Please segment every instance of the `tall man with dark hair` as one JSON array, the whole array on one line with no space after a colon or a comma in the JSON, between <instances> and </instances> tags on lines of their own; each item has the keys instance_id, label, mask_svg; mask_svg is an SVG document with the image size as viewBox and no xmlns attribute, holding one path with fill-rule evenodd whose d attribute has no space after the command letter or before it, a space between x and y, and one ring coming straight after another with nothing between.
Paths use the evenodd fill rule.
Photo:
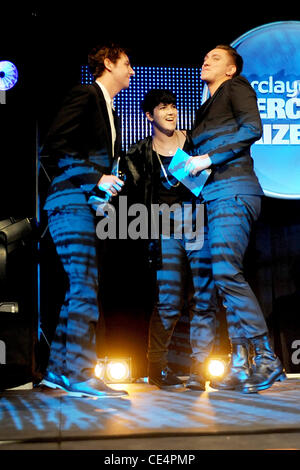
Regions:
<instances>
[{"instance_id":1,"label":"tall man with dark hair","mask_svg":"<svg viewBox=\"0 0 300 470\"><path fill-rule=\"evenodd\" d=\"M162 209L162 216L157 228L157 238L149 241L150 258L156 269L156 292L155 303L150 321L148 343L148 368L149 382L161 388L181 387L184 383L168 368L168 354L174 330L186 301L190 316L191 374L185 386L194 390L205 390L205 377L206 361L214 346L216 305L214 284L211 271L210 253L207 241L207 233L204 221L199 218L200 208L193 193L175 178L169 171L169 165L177 149L182 148L188 152L192 146L189 134L183 130L177 130L177 112L176 97L170 90L152 89L146 94L142 104L142 109L151 125L152 134L131 146L126 155L126 169L127 175L126 186L132 201L143 203L151 216L159 205ZM202 228L203 236L197 237Z\"/></svg>"},{"instance_id":2,"label":"tall man with dark hair","mask_svg":"<svg viewBox=\"0 0 300 470\"><path fill-rule=\"evenodd\" d=\"M209 245L211 250L213 274L216 286L226 308L228 329L232 350L231 362L227 374L224 379L211 384L219 389L236 389L247 393L256 392L270 387L275 381L284 379L285 375L281 363L274 353L268 339L266 322L257 300L243 274L243 258L248 245L251 228L260 213L262 190L253 169L253 161L250 154L250 146L262 136L262 127L255 93L247 80L240 75L243 65L242 57L230 46L220 45L206 54L202 67L201 76L208 86L210 97L197 112L193 133L194 156L189 159L187 166L188 171L194 175L207 168L211 168L212 172L202 191L202 195L207 207ZM254 350L253 366L249 361L249 351L251 344Z\"/></svg>"},{"instance_id":3,"label":"tall man with dark hair","mask_svg":"<svg viewBox=\"0 0 300 470\"><path fill-rule=\"evenodd\" d=\"M89 64L95 79L93 85L80 85L73 88L67 97L49 132L46 143L44 153L48 153L56 174L52 182L44 208L48 213L49 229L57 251L69 281L68 289L60 314L55 336L52 342L48 366L43 382L47 387L63 389L73 396L90 396L95 397L118 396L127 392L113 390L94 376L94 368L97 362L96 345L96 326L99 315L98 295L99 287L99 267L98 250L100 241L96 236L96 214L90 202L92 195L100 195L116 196L124 184L118 177L112 174L112 164L120 149L120 133L117 118L114 113L112 100L122 89L127 88L134 73L126 51L118 46L111 44L93 49L89 55Z\"/></svg>"}]
</instances>

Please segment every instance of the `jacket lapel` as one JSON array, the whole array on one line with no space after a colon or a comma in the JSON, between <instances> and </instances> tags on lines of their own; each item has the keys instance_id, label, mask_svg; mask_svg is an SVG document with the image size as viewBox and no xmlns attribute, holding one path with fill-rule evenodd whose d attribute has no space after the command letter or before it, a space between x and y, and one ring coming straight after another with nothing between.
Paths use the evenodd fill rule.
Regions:
<instances>
[{"instance_id":1,"label":"jacket lapel","mask_svg":"<svg viewBox=\"0 0 300 470\"><path fill-rule=\"evenodd\" d=\"M208 98L199 109L197 112L198 118L202 120L204 116L208 111L211 105L215 100L218 95L226 82L223 82L215 92L212 97Z\"/></svg>"},{"instance_id":2,"label":"jacket lapel","mask_svg":"<svg viewBox=\"0 0 300 470\"><path fill-rule=\"evenodd\" d=\"M115 157L120 156L117 154L119 154L121 147L121 136L120 125L120 121L116 111L113 111L114 122L116 133L116 138L114 148L114 153Z\"/></svg>"},{"instance_id":3,"label":"jacket lapel","mask_svg":"<svg viewBox=\"0 0 300 470\"><path fill-rule=\"evenodd\" d=\"M107 109L106 101L105 101L101 88L95 83L94 82L91 86L95 89L98 99L98 106L100 111L100 115L103 117L104 123L105 132L107 148L110 157L112 157L112 141L110 124L109 117Z\"/></svg>"}]
</instances>

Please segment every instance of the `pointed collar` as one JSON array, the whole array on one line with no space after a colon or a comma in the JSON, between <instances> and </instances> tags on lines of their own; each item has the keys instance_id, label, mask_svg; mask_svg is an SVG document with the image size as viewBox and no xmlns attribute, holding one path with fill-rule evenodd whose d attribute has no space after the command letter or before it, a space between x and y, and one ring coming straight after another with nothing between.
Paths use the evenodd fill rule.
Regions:
<instances>
[{"instance_id":1,"label":"pointed collar","mask_svg":"<svg viewBox=\"0 0 300 470\"><path fill-rule=\"evenodd\" d=\"M115 109L114 105L113 100L110 96L109 93L105 87L101 82L96 80L97 85L99 86L103 93L104 98L107 104L111 107L114 112L115 110Z\"/></svg>"}]
</instances>

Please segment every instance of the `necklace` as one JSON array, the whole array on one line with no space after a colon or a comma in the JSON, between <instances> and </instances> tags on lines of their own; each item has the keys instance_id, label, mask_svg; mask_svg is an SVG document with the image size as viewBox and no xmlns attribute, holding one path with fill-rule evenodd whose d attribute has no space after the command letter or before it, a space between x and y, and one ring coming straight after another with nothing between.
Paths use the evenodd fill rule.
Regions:
<instances>
[{"instance_id":1,"label":"necklace","mask_svg":"<svg viewBox=\"0 0 300 470\"><path fill-rule=\"evenodd\" d=\"M171 183L168 177L164 166L157 151L156 150L154 143L154 139L153 142L153 150L154 150L159 162L165 178L170 187L178 187L180 183L180 181L178 181L174 184ZM178 148L179 146L179 140L178 135L175 130L175 134L176 133ZM174 152L169 153L171 157L171 154L173 153L174 155Z\"/></svg>"},{"instance_id":2,"label":"necklace","mask_svg":"<svg viewBox=\"0 0 300 470\"><path fill-rule=\"evenodd\" d=\"M172 156L173 156L175 152L174 151L173 149L167 151L161 147L161 144L155 143L155 139L153 137L153 147L158 153L161 149L161 155ZM180 145L178 133L175 129L173 136L177 139L175 139L176 141L175 146L177 151L178 146L179 148L180 146ZM170 146L172 145L174 146L173 142ZM162 145L164 145L163 142Z\"/></svg>"}]
</instances>

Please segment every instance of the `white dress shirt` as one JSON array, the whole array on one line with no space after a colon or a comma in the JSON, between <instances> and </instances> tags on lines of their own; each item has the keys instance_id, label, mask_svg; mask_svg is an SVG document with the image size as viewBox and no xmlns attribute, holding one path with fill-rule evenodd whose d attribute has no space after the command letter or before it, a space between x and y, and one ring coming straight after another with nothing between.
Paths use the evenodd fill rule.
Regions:
<instances>
[{"instance_id":1,"label":"white dress shirt","mask_svg":"<svg viewBox=\"0 0 300 470\"><path fill-rule=\"evenodd\" d=\"M116 138L116 131L114 121L113 112L114 108L113 101L110 96L107 90L101 82L96 80L96 82L100 87L103 93L106 102L109 118L111 130L112 142L112 156L114 156L114 146Z\"/></svg>"}]
</instances>

